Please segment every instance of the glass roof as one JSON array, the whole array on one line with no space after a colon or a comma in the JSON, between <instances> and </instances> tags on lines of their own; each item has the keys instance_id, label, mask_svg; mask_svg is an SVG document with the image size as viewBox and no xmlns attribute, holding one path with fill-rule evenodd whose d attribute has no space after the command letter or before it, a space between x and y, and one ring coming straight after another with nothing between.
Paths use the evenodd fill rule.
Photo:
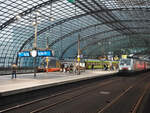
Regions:
<instances>
[{"instance_id":1,"label":"glass roof","mask_svg":"<svg viewBox=\"0 0 150 113\"><path fill-rule=\"evenodd\" d=\"M92 55L92 54L96 56L103 54L108 54L109 50L114 52L119 51L118 49L119 47L121 53L121 48L131 48L131 43L135 42L134 48L149 48L149 44L145 42L149 42L150 26L149 28L150 16L150 0L75 0L75 3L71 3L66 0L4 0L0 0L0 61L0 66L9 67L11 63L16 62L17 58L17 53L25 49L32 49L34 40L35 26L32 25L37 19L37 30L38 28L37 37L37 44L38 48L46 48L47 40L48 38L49 47L55 51L55 55L57 58L66 57L75 57L77 54L77 43L78 37L80 34L81 44L81 49L85 56ZM95 48L100 48L94 52ZM111 44L107 43L111 41ZM122 44L126 46L121 46ZM100 42L100 45L97 44ZM108 48L112 48L111 50Z\"/></svg>"}]
</instances>

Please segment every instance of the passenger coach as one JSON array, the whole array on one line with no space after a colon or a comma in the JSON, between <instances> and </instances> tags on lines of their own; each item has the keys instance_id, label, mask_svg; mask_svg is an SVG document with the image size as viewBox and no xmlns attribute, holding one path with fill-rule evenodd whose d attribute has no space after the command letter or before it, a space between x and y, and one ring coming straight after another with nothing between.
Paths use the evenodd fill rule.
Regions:
<instances>
[{"instance_id":1,"label":"passenger coach","mask_svg":"<svg viewBox=\"0 0 150 113\"><path fill-rule=\"evenodd\" d=\"M128 59L121 59L119 63L119 72L132 72L141 71L145 71L149 69L150 69L150 62L138 59L130 58L126 58Z\"/></svg>"}]
</instances>

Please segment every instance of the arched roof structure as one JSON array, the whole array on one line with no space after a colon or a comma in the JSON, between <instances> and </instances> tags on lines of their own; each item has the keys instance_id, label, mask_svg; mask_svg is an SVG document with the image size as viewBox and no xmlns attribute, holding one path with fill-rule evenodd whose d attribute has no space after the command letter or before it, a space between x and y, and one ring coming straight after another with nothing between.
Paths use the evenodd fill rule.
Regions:
<instances>
[{"instance_id":1,"label":"arched roof structure","mask_svg":"<svg viewBox=\"0 0 150 113\"><path fill-rule=\"evenodd\" d=\"M32 49L33 47L35 29L33 25L32 25L36 18L38 23L37 36L37 46L40 48L46 48L47 40L48 40L49 47L55 51L55 55L57 58L66 57L72 57L76 56L77 52L77 40L80 33L81 46L82 54L88 56L106 54L111 51L115 53L120 53L123 51L134 52L147 51L149 47L149 39L150 29L149 25L150 19L150 1L146 0L72 0L75 2L70 2L67 0L4 0L0 0L0 62L0 66L4 67L8 67L17 60L17 53L25 49ZM22 64L24 66L28 66L32 60L31 58L24 58L21 62L27 62Z\"/></svg>"}]
</instances>

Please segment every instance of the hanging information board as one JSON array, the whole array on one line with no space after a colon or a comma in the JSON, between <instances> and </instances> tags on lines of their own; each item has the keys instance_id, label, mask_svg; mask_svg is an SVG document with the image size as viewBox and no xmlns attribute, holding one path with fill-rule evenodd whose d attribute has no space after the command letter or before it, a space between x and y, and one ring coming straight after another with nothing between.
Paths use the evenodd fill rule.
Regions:
<instances>
[{"instance_id":1,"label":"hanging information board","mask_svg":"<svg viewBox=\"0 0 150 113\"><path fill-rule=\"evenodd\" d=\"M52 51L51 50L47 50L45 51L38 51L38 55L39 57L48 56L53 56L52 53Z\"/></svg>"},{"instance_id":2,"label":"hanging information board","mask_svg":"<svg viewBox=\"0 0 150 113\"><path fill-rule=\"evenodd\" d=\"M54 56L54 52L51 50L33 50L31 51L23 51L18 53L18 56L21 57L33 57L32 53L35 51L37 51L37 53L36 57L50 57Z\"/></svg>"},{"instance_id":3,"label":"hanging information board","mask_svg":"<svg viewBox=\"0 0 150 113\"><path fill-rule=\"evenodd\" d=\"M19 52L18 55L20 57L30 57L30 52L28 51L22 51L24 52Z\"/></svg>"}]
</instances>

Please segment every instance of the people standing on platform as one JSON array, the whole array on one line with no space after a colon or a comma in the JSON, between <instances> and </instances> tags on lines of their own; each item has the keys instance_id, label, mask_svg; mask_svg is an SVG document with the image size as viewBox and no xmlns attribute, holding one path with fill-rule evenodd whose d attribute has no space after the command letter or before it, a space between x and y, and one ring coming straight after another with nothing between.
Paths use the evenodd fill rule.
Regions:
<instances>
[{"instance_id":1,"label":"people standing on platform","mask_svg":"<svg viewBox=\"0 0 150 113\"><path fill-rule=\"evenodd\" d=\"M64 64L64 72L67 72L68 70L68 64Z\"/></svg>"},{"instance_id":2,"label":"people standing on platform","mask_svg":"<svg viewBox=\"0 0 150 113\"><path fill-rule=\"evenodd\" d=\"M12 64L12 79L15 78L16 78L17 65L16 64Z\"/></svg>"},{"instance_id":3,"label":"people standing on platform","mask_svg":"<svg viewBox=\"0 0 150 113\"><path fill-rule=\"evenodd\" d=\"M111 69L113 72L114 68L113 63L111 66Z\"/></svg>"},{"instance_id":4,"label":"people standing on platform","mask_svg":"<svg viewBox=\"0 0 150 113\"><path fill-rule=\"evenodd\" d=\"M104 64L104 69L105 71L108 70L108 65L106 64Z\"/></svg>"},{"instance_id":5,"label":"people standing on platform","mask_svg":"<svg viewBox=\"0 0 150 113\"><path fill-rule=\"evenodd\" d=\"M61 64L61 70L63 73L64 69L64 64Z\"/></svg>"},{"instance_id":6,"label":"people standing on platform","mask_svg":"<svg viewBox=\"0 0 150 113\"><path fill-rule=\"evenodd\" d=\"M94 68L94 64L93 63L91 67L93 71Z\"/></svg>"},{"instance_id":7,"label":"people standing on platform","mask_svg":"<svg viewBox=\"0 0 150 113\"><path fill-rule=\"evenodd\" d=\"M76 75L77 71L77 67L75 63L73 67L73 71Z\"/></svg>"},{"instance_id":8,"label":"people standing on platform","mask_svg":"<svg viewBox=\"0 0 150 113\"><path fill-rule=\"evenodd\" d=\"M104 64L103 67L104 70L106 70L106 64Z\"/></svg>"},{"instance_id":9,"label":"people standing on platform","mask_svg":"<svg viewBox=\"0 0 150 113\"><path fill-rule=\"evenodd\" d=\"M73 64L70 64L69 71L71 73L73 73Z\"/></svg>"}]
</instances>

